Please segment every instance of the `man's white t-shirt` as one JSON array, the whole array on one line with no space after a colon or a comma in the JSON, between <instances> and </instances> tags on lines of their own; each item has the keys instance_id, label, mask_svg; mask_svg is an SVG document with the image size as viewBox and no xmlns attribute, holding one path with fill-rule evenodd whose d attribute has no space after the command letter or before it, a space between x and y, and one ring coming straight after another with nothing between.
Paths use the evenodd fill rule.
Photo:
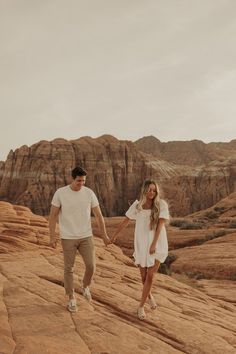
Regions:
<instances>
[{"instance_id":1,"label":"man's white t-shirt","mask_svg":"<svg viewBox=\"0 0 236 354\"><path fill-rule=\"evenodd\" d=\"M91 215L91 208L98 206L99 204L98 200L95 194L90 188L84 186L83 185L79 191L73 191L69 185L58 189L55 193L52 200L52 205L60 208L59 217L59 221L60 235L62 239L79 239L87 237L92 236Z\"/></svg>"}]
</instances>

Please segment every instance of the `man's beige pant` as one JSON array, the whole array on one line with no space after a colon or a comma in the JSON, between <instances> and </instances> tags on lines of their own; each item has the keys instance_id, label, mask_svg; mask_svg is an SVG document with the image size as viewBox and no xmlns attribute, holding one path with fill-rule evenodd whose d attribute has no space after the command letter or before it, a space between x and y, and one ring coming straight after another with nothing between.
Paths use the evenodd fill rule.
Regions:
<instances>
[{"instance_id":1,"label":"man's beige pant","mask_svg":"<svg viewBox=\"0 0 236 354\"><path fill-rule=\"evenodd\" d=\"M65 290L67 295L73 295L74 289L73 278L73 274L75 259L78 250L81 255L85 265L85 271L83 281L83 286L85 287L90 285L95 269L95 254L93 240L93 236L80 239L62 239L61 241L63 250L64 260L64 284Z\"/></svg>"}]
</instances>

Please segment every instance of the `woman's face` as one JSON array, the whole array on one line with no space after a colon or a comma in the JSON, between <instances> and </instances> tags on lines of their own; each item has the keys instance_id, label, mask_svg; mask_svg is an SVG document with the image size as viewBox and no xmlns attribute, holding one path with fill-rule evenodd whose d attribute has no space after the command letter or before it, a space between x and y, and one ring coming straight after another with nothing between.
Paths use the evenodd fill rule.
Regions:
<instances>
[{"instance_id":1,"label":"woman's face","mask_svg":"<svg viewBox=\"0 0 236 354\"><path fill-rule=\"evenodd\" d=\"M150 184L148 187L148 189L146 195L148 199L153 199L155 198L157 193L156 186L154 184Z\"/></svg>"}]
</instances>

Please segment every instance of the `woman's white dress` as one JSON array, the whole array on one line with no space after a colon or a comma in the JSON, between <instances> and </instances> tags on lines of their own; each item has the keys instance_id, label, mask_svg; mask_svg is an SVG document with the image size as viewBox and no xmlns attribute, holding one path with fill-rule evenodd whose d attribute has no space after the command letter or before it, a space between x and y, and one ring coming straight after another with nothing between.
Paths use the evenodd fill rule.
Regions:
<instances>
[{"instance_id":1,"label":"woman's white dress","mask_svg":"<svg viewBox=\"0 0 236 354\"><path fill-rule=\"evenodd\" d=\"M162 263L163 263L168 255L168 244L166 230L164 224L160 232L156 247L156 250L154 254L149 253L150 246L154 238L155 230L150 230L150 218L151 210L149 209L147 210L143 209L140 211L136 208L139 201L137 199L130 207L125 214L128 218L136 221L135 225L134 246L134 254L135 264L144 267L150 267L154 265L156 259ZM169 212L167 203L161 199L160 202L160 211L159 218L169 219Z\"/></svg>"}]
</instances>

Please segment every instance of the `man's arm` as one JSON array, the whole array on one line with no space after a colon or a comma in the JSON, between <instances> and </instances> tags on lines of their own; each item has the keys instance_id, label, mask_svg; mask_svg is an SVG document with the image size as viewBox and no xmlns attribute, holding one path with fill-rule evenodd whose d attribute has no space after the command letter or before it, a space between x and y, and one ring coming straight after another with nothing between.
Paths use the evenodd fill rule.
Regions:
<instances>
[{"instance_id":1,"label":"man's arm","mask_svg":"<svg viewBox=\"0 0 236 354\"><path fill-rule=\"evenodd\" d=\"M104 243L106 246L111 243L109 237L107 235L104 219L99 206L97 206L92 208L92 211L96 219L97 224L98 224L101 235L103 239Z\"/></svg>"},{"instance_id":2,"label":"man's arm","mask_svg":"<svg viewBox=\"0 0 236 354\"><path fill-rule=\"evenodd\" d=\"M52 205L50 210L49 219L49 223L50 241L50 246L54 248L56 248L57 244L57 238L55 234L57 220L60 209L60 207L57 207Z\"/></svg>"}]
</instances>

